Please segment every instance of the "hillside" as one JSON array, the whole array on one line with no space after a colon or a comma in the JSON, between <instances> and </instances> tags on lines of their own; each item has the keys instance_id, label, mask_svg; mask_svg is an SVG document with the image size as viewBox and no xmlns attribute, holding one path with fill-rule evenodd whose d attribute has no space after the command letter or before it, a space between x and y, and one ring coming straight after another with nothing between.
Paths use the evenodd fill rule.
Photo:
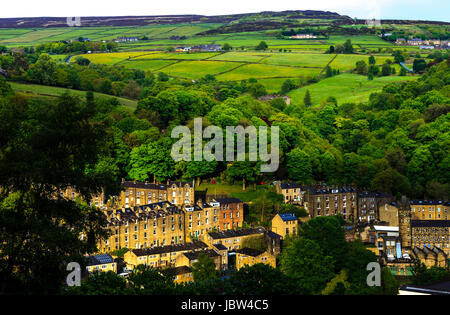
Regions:
<instances>
[{"instance_id":1,"label":"hillside","mask_svg":"<svg viewBox=\"0 0 450 315\"><path fill-rule=\"evenodd\" d=\"M166 15L144 16L93 16L81 17L82 27L128 26L142 26L152 24L204 23L218 23L231 24L205 34L211 34L224 33L237 31L248 31L250 28L259 30L293 26L309 20L316 20L316 23L323 24L323 21L327 21L331 24L338 25L365 24L365 20L355 19L334 12L313 10L290 10L280 12L268 11L253 13L208 16L202 15ZM0 28L36 28L67 27L67 22L66 17L19 17L15 18L0 18ZM449 25L449 23L436 21L422 21L394 20L381 20L386 24L432 24ZM235 23L239 23L238 27Z\"/></svg>"}]
</instances>

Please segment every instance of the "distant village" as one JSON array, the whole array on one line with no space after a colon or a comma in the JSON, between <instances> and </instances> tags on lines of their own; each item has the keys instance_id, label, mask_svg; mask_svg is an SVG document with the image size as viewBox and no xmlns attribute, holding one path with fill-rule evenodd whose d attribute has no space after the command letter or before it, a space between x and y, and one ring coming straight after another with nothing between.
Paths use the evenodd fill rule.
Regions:
<instances>
[{"instance_id":1,"label":"distant village","mask_svg":"<svg viewBox=\"0 0 450 315\"><path fill-rule=\"evenodd\" d=\"M446 40L434 39L429 39L425 40L417 38L409 37L411 38L397 38L395 42L396 45L405 46L413 46L417 47L417 46L421 49L426 49L430 50L435 49L450 49L450 41ZM382 35L382 37L388 37L392 35L391 33L387 33Z\"/></svg>"}]
</instances>

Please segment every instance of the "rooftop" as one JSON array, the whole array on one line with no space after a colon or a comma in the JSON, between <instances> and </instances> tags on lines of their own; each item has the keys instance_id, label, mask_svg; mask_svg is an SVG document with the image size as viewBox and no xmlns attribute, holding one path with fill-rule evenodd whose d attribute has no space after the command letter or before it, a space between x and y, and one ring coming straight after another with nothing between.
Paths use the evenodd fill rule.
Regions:
<instances>
[{"instance_id":1,"label":"rooftop","mask_svg":"<svg viewBox=\"0 0 450 315\"><path fill-rule=\"evenodd\" d=\"M308 187L309 192L312 194L327 194L346 193L350 193L357 192L356 188L352 187Z\"/></svg>"},{"instance_id":2,"label":"rooftop","mask_svg":"<svg viewBox=\"0 0 450 315\"><path fill-rule=\"evenodd\" d=\"M100 255L96 255L87 257L87 266L99 265L104 264L113 263L114 261L114 260L111 255L107 254L102 254Z\"/></svg>"},{"instance_id":3,"label":"rooftop","mask_svg":"<svg viewBox=\"0 0 450 315\"><path fill-rule=\"evenodd\" d=\"M260 227L256 228L252 228L236 230L230 230L218 232L209 232L208 234L214 239L222 239L248 235L257 234L261 234L265 232L264 228Z\"/></svg>"},{"instance_id":4,"label":"rooftop","mask_svg":"<svg viewBox=\"0 0 450 315\"><path fill-rule=\"evenodd\" d=\"M194 252L188 252L183 254L190 260L197 260L199 255L203 253L204 254L205 254L209 257L215 257L220 256L218 253L211 249L207 249L207 250L198 251Z\"/></svg>"},{"instance_id":5,"label":"rooftop","mask_svg":"<svg viewBox=\"0 0 450 315\"><path fill-rule=\"evenodd\" d=\"M373 228L377 231L382 231L395 232L399 232L399 227L388 226L374 225Z\"/></svg>"},{"instance_id":6,"label":"rooftop","mask_svg":"<svg viewBox=\"0 0 450 315\"><path fill-rule=\"evenodd\" d=\"M145 182L129 181L124 181L123 183L122 181L122 186L126 188L136 188L149 189L162 190L166 190L167 188L167 186L162 184L157 184Z\"/></svg>"},{"instance_id":7,"label":"rooftop","mask_svg":"<svg viewBox=\"0 0 450 315\"><path fill-rule=\"evenodd\" d=\"M263 251L250 248L241 248L243 249L236 250L236 254L237 253L254 257L256 257L265 252Z\"/></svg>"},{"instance_id":8,"label":"rooftop","mask_svg":"<svg viewBox=\"0 0 450 315\"><path fill-rule=\"evenodd\" d=\"M285 183L281 183L280 185L281 189L288 189L301 188L301 185L297 184L299 183L292 182L289 182Z\"/></svg>"},{"instance_id":9,"label":"rooftop","mask_svg":"<svg viewBox=\"0 0 450 315\"><path fill-rule=\"evenodd\" d=\"M272 239L281 239L282 237L282 236L272 231L268 230L269 231L266 231L267 236Z\"/></svg>"},{"instance_id":10,"label":"rooftop","mask_svg":"<svg viewBox=\"0 0 450 315\"><path fill-rule=\"evenodd\" d=\"M196 242L181 244L162 246L150 248L140 249L132 249L131 251L137 256L145 256L157 254L175 252L182 251L195 250L199 250L204 249L208 247L205 243L198 241L200 242Z\"/></svg>"},{"instance_id":11,"label":"rooftop","mask_svg":"<svg viewBox=\"0 0 450 315\"><path fill-rule=\"evenodd\" d=\"M450 220L411 220L411 226L412 228L417 227L450 227Z\"/></svg>"},{"instance_id":12,"label":"rooftop","mask_svg":"<svg viewBox=\"0 0 450 315\"><path fill-rule=\"evenodd\" d=\"M412 205L441 205L450 206L450 202L445 202L441 200L411 200L410 203Z\"/></svg>"},{"instance_id":13,"label":"rooftop","mask_svg":"<svg viewBox=\"0 0 450 315\"><path fill-rule=\"evenodd\" d=\"M227 246L226 248L223 244L214 244L213 246L217 248L219 250L227 250Z\"/></svg>"},{"instance_id":14,"label":"rooftop","mask_svg":"<svg viewBox=\"0 0 450 315\"><path fill-rule=\"evenodd\" d=\"M218 198L214 200L218 202L221 204L225 204L238 203L243 203L241 202L243 201L238 198L231 197L227 198Z\"/></svg>"},{"instance_id":15,"label":"rooftop","mask_svg":"<svg viewBox=\"0 0 450 315\"><path fill-rule=\"evenodd\" d=\"M187 266L178 266L180 267L169 268L162 270L162 273L165 274L173 273L175 275L179 275L183 274L190 273L192 272L191 268Z\"/></svg>"},{"instance_id":16,"label":"rooftop","mask_svg":"<svg viewBox=\"0 0 450 315\"><path fill-rule=\"evenodd\" d=\"M292 213L280 213L282 214L278 214L283 221L294 221L299 219Z\"/></svg>"}]
</instances>

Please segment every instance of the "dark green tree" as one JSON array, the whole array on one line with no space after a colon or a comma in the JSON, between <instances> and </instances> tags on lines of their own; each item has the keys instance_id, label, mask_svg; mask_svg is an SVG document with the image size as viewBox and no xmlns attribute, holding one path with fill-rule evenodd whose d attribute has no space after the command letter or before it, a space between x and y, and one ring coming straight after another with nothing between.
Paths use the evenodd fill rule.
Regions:
<instances>
[{"instance_id":1,"label":"dark green tree","mask_svg":"<svg viewBox=\"0 0 450 315\"><path fill-rule=\"evenodd\" d=\"M266 42L265 41L261 41L255 48L255 50L267 50L268 48L268 46Z\"/></svg>"},{"instance_id":2,"label":"dark green tree","mask_svg":"<svg viewBox=\"0 0 450 315\"><path fill-rule=\"evenodd\" d=\"M325 254L317 243L309 239L302 238L298 238L291 241L288 246L283 249L280 260L281 270L289 277L293 279L297 287L296 294L318 294L324 289L326 285L333 277L334 263L333 258Z\"/></svg>"},{"instance_id":3,"label":"dark green tree","mask_svg":"<svg viewBox=\"0 0 450 315\"><path fill-rule=\"evenodd\" d=\"M200 253L198 256L197 261L192 264L192 271L195 282L207 281L217 279L220 275L218 270L216 270L216 265L213 259L204 253Z\"/></svg>"},{"instance_id":4,"label":"dark green tree","mask_svg":"<svg viewBox=\"0 0 450 315\"><path fill-rule=\"evenodd\" d=\"M308 107L312 105L311 96L309 90L306 90L306 92L304 98L304 105Z\"/></svg>"},{"instance_id":5,"label":"dark green tree","mask_svg":"<svg viewBox=\"0 0 450 315\"><path fill-rule=\"evenodd\" d=\"M14 102L0 103L0 120L2 139L0 143L0 183L2 190L0 197L0 244L0 293L57 293L67 274L66 267L67 262L74 261L82 263L84 255L96 251L97 241L106 235L105 222L101 212L81 202L76 202L62 198L59 194L70 186L86 200L90 200L92 194L100 192L102 187L113 179L106 174L100 175L90 171L99 160L105 140L105 130L102 124L91 122L93 112L78 98L65 94L53 102L22 103L19 107ZM80 238L81 233L86 237Z\"/></svg>"}]
</instances>

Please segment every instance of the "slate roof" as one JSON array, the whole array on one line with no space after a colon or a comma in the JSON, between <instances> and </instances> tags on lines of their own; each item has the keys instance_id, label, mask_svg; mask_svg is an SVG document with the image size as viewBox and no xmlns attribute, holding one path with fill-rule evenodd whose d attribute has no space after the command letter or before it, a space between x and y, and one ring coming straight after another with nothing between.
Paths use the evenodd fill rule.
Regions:
<instances>
[{"instance_id":1,"label":"slate roof","mask_svg":"<svg viewBox=\"0 0 450 315\"><path fill-rule=\"evenodd\" d=\"M280 185L281 189L291 189L302 188L300 187L302 186L297 183L293 182L290 182L286 183L281 183Z\"/></svg>"},{"instance_id":2,"label":"slate roof","mask_svg":"<svg viewBox=\"0 0 450 315\"><path fill-rule=\"evenodd\" d=\"M412 205L441 205L450 206L450 202L445 202L441 200L411 200L410 203Z\"/></svg>"},{"instance_id":3,"label":"slate roof","mask_svg":"<svg viewBox=\"0 0 450 315\"><path fill-rule=\"evenodd\" d=\"M280 213L282 214L278 214L284 222L285 221L291 221L298 220L298 218L292 213Z\"/></svg>"},{"instance_id":4,"label":"slate roof","mask_svg":"<svg viewBox=\"0 0 450 315\"><path fill-rule=\"evenodd\" d=\"M157 184L145 182L124 181L122 184L123 187L128 188L136 188L149 189L162 190L166 190L167 188L167 186L162 184Z\"/></svg>"},{"instance_id":5,"label":"slate roof","mask_svg":"<svg viewBox=\"0 0 450 315\"><path fill-rule=\"evenodd\" d=\"M114 260L111 255L107 254L102 254L100 255L95 255L87 257L87 266L100 265L104 264L113 263L114 261Z\"/></svg>"},{"instance_id":6,"label":"slate roof","mask_svg":"<svg viewBox=\"0 0 450 315\"><path fill-rule=\"evenodd\" d=\"M335 188L331 187L324 187L320 188L316 187L309 187L308 189L311 194L325 194L344 193L348 193L357 192L357 189L352 187L339 187Z\"/></svg>"},{"instance_id":7,"label":"slate roof","mask_svg":"<svg viewBox=\"0 0 450 315\"><path fill-rule=\"evenodd\" d=\"M223 244L214 244L213 246L217 248L219 250L227 250L227 246L226 248Z\"/></svg>"},{"instance_id":8,"label":"slate roof","mask_svg":"<svg viewBox=\"0 0 450 315\"><path fill-rule=\"evenodd\" d=\"M450 227L450 220L411 220L411 226L412 228L417 227Z\"/></svg>"},{"instance_id":9,"label":"slate roof","mask_svg":"<svg viewBox=\"0 0 450 315\"><path fill-rule=\"evenodd\" d=\"M282 237L282 236L274 232L269 230L270 231L266 231L267 236L271 238L272 239L281 239Z\"/></svg>"},{"instance_id":10,"label":"slate roof","mask_svg":"<svg viewBox=\"0 0 450 315\"><path fill-rule=\"evenodd\" d=\"M375 192L370 192L364 191L366 192L362 192L358 193L358 197L361 198L366 198L370 197L375 198L388 198L393 197L390 195L385 193Z\"/></svg>"},{"instance_id":11,"label":"slate roof","mask_svg":"<svg viewBox=\"0 0 450 315\"><path fill-rule=\"evenodd\" d=\"M263 251L250 248L244 248L236 250L236 252L241 254L250 256L255 257L256 257L265 252Z\"/></svg>"},{"instance_id":12,"label":"slate roof","mask_svg":"<svg viewBox=\"0 0 450 315\"><path fill-rule=\"evenodd\" d=\"M238 198L231 197L227 198L218 198L214 200L218 202L221 204L226 204L239 203L243 203L241 202L243 201Z\"/></svg>"},{"instance_id":13,"label":"slate roof","mask_svg":"<svg viewBox=\"0 0 450 315\"><path fill-rule=\"evenodd\" d=\"M174 252L190 250L199 250L204 249L209 247L204 243L199 241L199 242L186 243L182 244L169 245L165 246L160 246L151 248L139 249L132 249L132 252L137 256L145 256L158 254Z\"/></svg>"},{"instance_id":14,"label":"slate roof","mask_svg":"<svg viewBox=\"0 0 450 315\"><path fill-rule=\"evenodd\" d=\"M215 257L220 256L218 253L211 249L209 249L205 250L192 252L187 252L183 254L190 260L196 260L201 253L205 254L209 257Z\"/></svg>"},{"instance_id":15,"label":"slate roof","mask_svg":"<svg viewBox=\"0 0 450 315\"><path fill-rule=\"evenodd\" d=\"M209 232L208 234L214 239L222 239L240 236L244 236L254 234L261 234L265 232L264 228L260 227L258 228L252 228L236 230L229 230L218 232Z\"/></svg>"},{"instance_id":16,"label":"slate roof","mask_svg":"<svg viewBox=\"0 0 450 315\"><path fill-rule=\"evenodd\" d=\"M169 268L162 270L162 273L165 274L173 273L175 275L179 275L183 274L190 273L192 272L191 268L187 266L178 266L180 267Z\"/></svg>"}]
</instances>

